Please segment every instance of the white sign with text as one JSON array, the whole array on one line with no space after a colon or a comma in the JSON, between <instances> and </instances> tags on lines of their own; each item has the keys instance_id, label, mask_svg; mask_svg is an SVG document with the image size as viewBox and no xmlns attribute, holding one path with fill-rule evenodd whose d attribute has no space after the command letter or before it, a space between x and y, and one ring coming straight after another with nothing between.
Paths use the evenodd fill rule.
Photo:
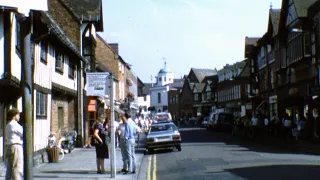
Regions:
<instances>
[{"instance_id":1,"label":"white sign with text","mask_svg":"<svg viewBox=\"0 0 320 180\"><path fill-rule=\"evenodd\" d=\"M105 95L109 95L109 85L110 87L109 81L110 83L109 77L109 73L105 72L89 72L91 73L86 73L87 87L87 96L100 96L104 97Z\"/></svg>"}]
</instances>

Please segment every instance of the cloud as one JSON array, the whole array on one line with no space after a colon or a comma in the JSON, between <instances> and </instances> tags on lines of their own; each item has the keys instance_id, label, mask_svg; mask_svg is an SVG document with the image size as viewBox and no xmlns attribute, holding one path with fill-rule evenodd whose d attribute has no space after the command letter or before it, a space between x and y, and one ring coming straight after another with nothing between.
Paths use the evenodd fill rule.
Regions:
<instances>
[{"instance_id":1,"label":"cloud","mask_svg":"<svg viewBox=\"0 0 320 180\"><path fill-rule=\"evenodd\" d=\"M161 23L165 22L164 19L164 18L161 14L157 5L154 1L153 3L153 0L146 0L147 3L151 6L152 10L152 12L154 16L159 23Z\"/></svg>"}]
</instances>

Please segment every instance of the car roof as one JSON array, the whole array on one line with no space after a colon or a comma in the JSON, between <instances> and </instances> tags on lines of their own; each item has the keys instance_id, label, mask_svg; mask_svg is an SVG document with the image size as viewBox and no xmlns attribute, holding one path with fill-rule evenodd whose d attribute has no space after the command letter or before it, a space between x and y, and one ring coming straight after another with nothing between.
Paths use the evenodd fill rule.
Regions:
<instances>
[{"instance_id":1,"label":"car roof","mask_svg":"<svg viewBox=\"0 0 320 180\"><path fill-rule=\"evenodd\" d=\"M156 123L152 123L151 126L152 126L155 125L153 126L160 125L171 124L176 125L172 122L160 122Z\"/></svg>"}]
</instances>

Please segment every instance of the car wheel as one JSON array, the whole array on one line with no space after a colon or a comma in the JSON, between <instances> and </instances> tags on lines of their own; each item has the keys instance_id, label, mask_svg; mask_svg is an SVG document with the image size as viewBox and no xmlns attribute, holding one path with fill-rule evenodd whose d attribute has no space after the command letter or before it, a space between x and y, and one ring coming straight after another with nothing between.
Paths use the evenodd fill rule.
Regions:
<instances>
[{"instance_id":1,"label":"car wheel","mask_svg":"<svg viewBox=\"0 0 320 180\"><path fill-rule=\"evenodd\" d=\"M176 149L179 151L183 150L181 149L181 145L177 145L179 146L176 146Z\"/></svg>"}]
</instances>

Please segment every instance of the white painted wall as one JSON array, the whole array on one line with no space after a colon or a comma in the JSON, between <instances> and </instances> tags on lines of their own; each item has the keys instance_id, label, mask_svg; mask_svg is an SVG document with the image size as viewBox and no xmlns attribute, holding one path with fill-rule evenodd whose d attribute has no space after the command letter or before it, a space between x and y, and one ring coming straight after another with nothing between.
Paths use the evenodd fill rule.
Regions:
<instances>
[{"instance_id":1,"label":"white painted wall","mask_svg":"<svg viewBox=\"0 0 320 180\"><path fill-rule=\"evenodd\" d=\"M174 79L174 74L172 73L159 73L157 77L157 84L155 85L160 86L162 86L173 83ZM161 78L161 81L158 79Z\"/></svg>"},{"instance_id":2,"label":"white painted wall","mask_svg":"<svg viewBox=\"0 0 320 180\"><path fill-rule=\"evenodd\" d=\"M48 94L47 97L48 101L47 102L47 118L45 119L37 119L36 114L36 108L34 108L34 118L33 116L34 121L33 125L34 129L34 151L37 151L47 147L48 141L48 137L50 133L51 115L51 109L52 99L51 94ZM36 103L36 96L34 96L33 98L34 106ZM36 94L36 92L38 91L34 90L34 94Z\"/></svg>"},{"instance_id":3,"label":"white painted wall","mask_svg":"<svg viewBox=\"0 0 320 180\"><path fill-rule=\"evenodd\" d=\"M40 44L35 44L34 51L34 74L35 74L33 78L34 83L38 84L39 85L48 89L51 89L52 83L52 73L47 73L50 72L51 72L53 62L55 61L54 57L53 57L47 53L47 64L41 62L41 55L40 57L41 52L41 48ZM52 46L49 45L49 50L52 51Z\"/></svg>"},{"instance_id":4,"label":"white painted wall","mask_svg":"<svg viewBox=\"0 0 320 180\"><path fill-rule=\"evenodd\" d=\"M156 108L156 110L161 109L161 111L163 111L162 108L164 106L168 106L168 95L169 87L167 86L163 86L161 87L155 87L150 89L150 99L151 97L150 102L151 106L157 107ZM161 95L161 103L158 103L158 93L162 94Z\"/></svg>"},{"instance_id":5,"label":"white painted wall","mask_svg":"<svg viewBox=\"0 0 320 180\"><path fill-rule=\"evenodd\" d=\"M138 106L142 106L142 107L146 106L147 108L150 107L151 102L150 101L150 95L146 95L146 100L143 99L145 99L144 96L142 96L138 97Z\"/></svg>"},{"instance_id":6,"label":"white painted wall","mask_svg":"<svg viewBox=\"0 0 320 180\"><path fill-rule=\"evenodd\" d=\"M4 31L3 16L4 15L0 14L0 78L2 74L3 76L4 70Z\"/></svg>"},{"instance_id":7,"label":"white painted wall","mask_svg":"<svg viewBox=\"0 0 320 180\"><path fill-rule=\"evenodd\" d=\"M11 15L12 21L12 29L11 50L11 55L12 59L11 70L12 75L21 80L21 60L16 51L16 17L12 12L12 17Z\"/></svg>"},{"instance_id":8,"label":"white painted wall","mask_svg":"<svg viewBox=\"0 0 320 180\"><path fill-rule=\"evenodd\" d=\"M69 57L65 58L63 70L63 74L56 72L55 67L55 54L54 50L53 51L52 55L49 52L49 56L52 56L54 56L49 58L53 59L52 64L52 69L51 67L52 75L52 82L56 83L63 86L73 90L77 90L77 75L75 72L75 76L74 79L69 78L68 75L69 68L68 67L69 61ZM54 49L53 47L51 46L49 46L53 49ZM76 72L76 69L75 70Z\"/></svg>"}]
</instances>

